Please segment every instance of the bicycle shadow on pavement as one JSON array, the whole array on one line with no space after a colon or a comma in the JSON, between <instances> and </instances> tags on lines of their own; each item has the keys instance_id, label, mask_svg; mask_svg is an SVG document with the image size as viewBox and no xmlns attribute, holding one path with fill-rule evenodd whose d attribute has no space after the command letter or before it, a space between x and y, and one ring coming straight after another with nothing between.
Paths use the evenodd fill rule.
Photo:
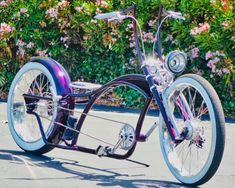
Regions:
<instances>
[{"instance_id":1,"label":"bicycle shadow on pavement","mask_svg":"<svg viewBox=\"0 0 235 188\"><path fill-rule=\"evenodd\" d=\"M115 172L114 170L97 168L90 166L79 164L78 161L62 158L56 158L45 156L38 156L26 153L22 151L6 150L0 150L0 160L4 160L9 161L17 165L27 165L33 167L39 167L43 168L44 167L54 169L71 175L72 176L60 177L62 176L56 177L25 177L20 177L14 178L16 177L10 177L6 179L11 180L41 180L41 181L61 179L76 179L89 181L93 182L98 186L106 187L117 186L125 188L126 187L140 188L141 187L153 187L158 188L162 187L183 188L189 187L177 182L168 181L151 179L133 179L134 177L145 176L145 174L135 175L130 175L122 173ZM86 169L86 172L81 172L65 166L74 166ZM98 171L95 173L91 173L87 170L93 170ZM106 175L100 173L110 174Z\"/></svg>"}]
</instances>

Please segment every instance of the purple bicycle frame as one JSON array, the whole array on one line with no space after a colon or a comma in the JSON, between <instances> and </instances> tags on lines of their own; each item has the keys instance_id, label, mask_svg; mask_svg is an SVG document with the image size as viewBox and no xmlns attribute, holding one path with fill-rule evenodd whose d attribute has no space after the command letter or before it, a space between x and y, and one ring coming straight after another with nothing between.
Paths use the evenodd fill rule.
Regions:
<instances>
[{"instance_id":1,"label":"purple bicycle frame","mask_svg":"<svg viewBox=\"0 0 235 188\"><path fill-rule=\"evenodd\" d=\"M32 111L28 111L29 114L36 116L39 126L42 137L45 143L54 147L65 149L74 150L80 151L93 154L97 154L97 151L94 149L84 147L76 145L80 131L84 121L86 118L89 111L92 107L94 103L99 97L103 93L108 89L120 85L125 85L133 88L143 94L146 98L145 104L140 114L136 127L136 141L142 142L146 140L146 136L141 134L141 130L144 119L149 107L153 97L155 98L160 110L162 116L165 122L167 128L173 141L177 142L176 135L173 126L170 121L167 115L160 95L157 89L153 79L149 74L147 67L143 63L143 59L139 44L136 22L133 19L135 43L136 42L137 55L142 68L145 75L141 75L135 74L122 76L111 81L100 88L94 91L87 94L73 94L72 89L70 85L70 79L66 71L59 63L54 60L50 58L32 58L30 62L38 62L44 65L50 72L55 80L58 95L62 96L62 101L67 103L67 108L70 110L74 109L75 105L74 99L77 97L89 97L89 99L78 122L75 128L76 129L76 133L71 142L72 143L63 142L67 145L62 145L49 141L53 139L47 139L45 135L41 121L39 115ZM110 154L105 157L109 157L119 159L127 159L134 151L136 146L136 142L133 147L129 151L123 155L115 154ZM69 113L64 110L56 117L63 123L66 124L68 117ZM158 36L158 55L160 59L162 56L161 52L160 39L160 33ZM136 10L136 6L133 6L122 12L134 12L134 17ZM159 21L158 26L161 21L162 7L161 5L159 12ZM38 98L38 96L32 96L25 94L24 98ZM65 129L65 127L60 127L61 134ZM53 100L46 98L44 97L44 100Z\"/></svg>"}]
</instances>

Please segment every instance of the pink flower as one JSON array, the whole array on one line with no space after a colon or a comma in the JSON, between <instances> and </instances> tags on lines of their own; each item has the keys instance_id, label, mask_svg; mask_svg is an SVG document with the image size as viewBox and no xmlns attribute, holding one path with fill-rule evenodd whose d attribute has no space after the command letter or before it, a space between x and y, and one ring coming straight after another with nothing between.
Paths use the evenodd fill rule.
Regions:
<instances>
[{"instance_id":1,"label":"pink flower","mask_svg":"<svg viewBox=\"0 0 235 188\"><path fill-rule=\"evenodd\" d=\"M1 6L5 7L9 5L13 0L4 0L0 2L0 6Z\"/></svg>"},{"instance_id":2,"label":"pink flower","mask_svg":"<svg viewBox=\"0 0 235 188\"><path fill-rule=\"evenodd\" d=\"M40 56L47 56L46 52L48 51L46 50L41 50L37 49L36 52L37 55Z\"/></svg>"},{"instance_id":3,"label":"pink flower","mask_svg":"<svg viewBox=\"0 0 235 188\"><path fill-rule=\"evenodd\" d=\"M28 12L28 9L26 8L21 8L20 10L20 14L21 12L23 14Z\"/></svg>"},{"instance_id":4,"label":"pink flower","mask_svg":"<svg viewBox=\"0 0 235 188\"><path fill-rule=\"evenodd\" d=\"M221 77L223 73L222 70L223 69L219 69L218 73L217 74Z\"/></svg>"},{"instance_id":5,"label":"pink flower","mask_svg":"<svg viewBox=\"0 0 235 188\"><path fill-rule=\"evenodd\" d=\"M96 10L96 14L98 14L102 13L102 12L98 7Z\"/></svg>"},{"instance_id":6,"label":"pink flower","mask_svg":"<svg viewBox=\"0 0 235 188\"><path fill-rule=\"evenodd\" d=\"M69 6L70 2L66 0L62 0L59 4L58 2L58 6L60 6L64 7Z\"/></svg>"},{"instance_id":7,"label":"pink flower","mask_svg":"<svg viewBox=\"0 0 235 188\"><path fill-rule=\"evenodd\" d=\"M210 25L209 24L205 22L202 26L201 24L202 32L208 32L210 28Z\"/></svg>"},{"instance_id":8,"label":"pink flower","mask_svg":"<svg viewBox=\"0 0 235 188\"><path fill-rule=\"evenodd\" d=\"M214 56L212 52L210 51L209 50L206 54L205 59L207 60L213 57Z\"/></svg>"},{"instance_id":9,"label":"pink flower","mask_svg":"<svg viewBox=\"0 0 235 188\"><path fill-rule=\"evenodd\" d=\"M128 24L126 30L127 31L128 31L133 28L133 24L131 23L132 24Z\"/></svg>"},{"instance_id":10,"label":"pink flower","mask_svg":"<svg viewBox=\"0 0 235 188\"><path fill-rule=\"evenodd\" d=\"M216 72L215 71L216 66L215 66L220 60L220 59L216 57L217 58L215 58L211 60L207 63L207 66L212 69L212 72Z\"/></svg>"},{"instance_id":11,"label":"pink flower","mask_svg":"<svg viewBox=\"0 0 235 188\"><path fill-rule=\"evenodd\" d=\"M221 25L225 28L223 29L227 29L229 26L230 22L228 21L224 21L224 23L223 21Z\"/></svg>"},{"instance_id":12,"label":"pink flower","mask_svg":"<svg viewBox=\"0 0 235 188\"><path fill-rule=\"evenodd\" d=\"M96 3L97 6L102 6L100 7L107 8L108 7L108 3L106 1L102 0L97 0Z\"/></svg>"},{"instance_id":13,"label":"pink flower","mask_svg":"<svg viewBox=\"0 0 235 188\"><path fill-rule=\"evenodd\" d=\"M218 57L217 57L216 56L213 60L215 65L216 64L221 61L220 60Z\"/></svg>"},{"instance_id":14,"label":"pink flower","mask_svg":"<svg viewBox=\"0 0 235 188\"><path fill-rule=\"evenodd\" d=\"M199 49L195 47L196 48L191 49L191 58L193 59L199 57Z\"/></svg>"},{"instance_id":15,"label":"pink flower","mask_svg":"<svg viewBox=\"0 0 235 188\"><path fill-rule=\"evenodd\" d=\"M31 49L36 45L32 42L29 42L26 47L26 48Z\"/></svg>"},{"instance_id":16,"label":"pink flower","mask_svg":"<svg viewBox=\"0 0 235 188\"><path fill-rule=\"evenodd\" d=\"M208 67L211 68L214 66L214 63L211 59L207 64Z\"/></svg>"},{"instance_id":17,"label":"pink flower","mask_svg":"<svg viewBox=\"0 0 235 188\"><path fill-rule=\"evenodd\" d=\"M108 3L105 1L101 1L101 7L106 8L108 7Z\"/></svg>"},{"instance_id":18,"label":"pink flower","mask_svg":"<svg viewBox=\"0 0 235 188\"><path fill-rule=\"evenodd\" d=\"M230 70L227 68L223 68L222 71L223 73L228 74L230 73Z\"/></svg>"},{"instance_id":19,"label":"pink flower","mask_svg":"<svg viewBox=\"0 0 235 188\"><path fill-rule=\"evenodd\" d=\"M224 74L229 74L230 72L231 71L227 68L223 68L219 70L218 71L217 73L220 77Z\"/></svg>"},{"instance_id":20,"label":"pink flower","mask_svg":"<svg viewBox=\"0 0 235 188\"><path fill-rule=\"evenodd\" d=\"M204 32L208 32L210 28L210 25L206 22L202 23L204 24L200 23L199 26L192 29L191 29L190 33L191 35L195 35L200 34Z\"/></svg>"},{"instance_id":21,"label":"pink flower","mask_svg":"<svg viewBox=\"0 0 235 188\"><path fill-rule=\"evenodd\" d=\"M129 23L131 24L128 24L128 28L130 29L133 28L133 23Z\"/></svg>"},{"instance_id":22,"label":"pink flower","mask_svg":"<svg viewBox=\"0 0 235 188\"><path fill-rule=\"evenodd\" d=\"M23 47L27 44L25 42L19 39L18 39L16 43L17 46L19 47Z\"/></svg>"},{"instance_id":23,"label":"pink flower","mask_svg":"<svg viewBox=\"0 0 235 188\"><path fill-rule=\"evenodd\" d=\"M25 50L22 48L20 46L16 53L16 55L18 55L23 58L25 57Z\"/></svg>"},{"instance_id":24,"label":"pink flower","mask_svg":"<svg viewBox=\"0 0 235 188\"><path fill-rule=\"evenodd\" d=\"M3 38L5 34L10 33L14 31L14 27L12 27L5 23L1 23L0 26L0 39L2 39Z\"/></svg>"},{"instance_id":25,"label":"pink flower","mask_svg":"<svg viewBox=\"0 0 235 188\"><path fill-rule=\"evenodd\" d=\"M76 9L75 10L80 13L81 12L83 11L83 7L78 6L74 8Z\"/></svg>"},{"instance_id":26,"label":"pink flower","mask_svg":"<svg viewBox=\"0 0 235 188\"><path fill-rule=\"evenodd\" d=\"M151 32L145 33L147 32L142 32L143 37L143 41L146 42L146 41L151 42L153 42L155 39L155 37L153 33Z\"/></svg>"},{"instance_id":27,"label":"pink flower","mask_svg":"<svg viewBox=\"0 0 235 188\"><path fill-rule=\"evenodd\" d=\"M157 20L155 18L154 20L150 20L148 23L149 26L152 27L155 25Z\"/></svg>"},{"instance_id":28,"label":"pink flower","mask_svg":"<svg viewBox=\"0 0 235 188\"><path fill-rule=\"evenodd\" d=\"M0 4L0 6L4 7L8 6L8 3L5 1L1 1Z\"/></svg>"},{"instance_id":29,"label":"pink flower","mask_svg":"<svg viewBox=\"0 0 235 188\"><path fill-rule=\"evenodd\" d=\"M46 13L47 16L52 18L56 18L58 15L58 9L56 8L51 8L47 10Z\"/></svg>"},{"instance_id":30,"label":"pink flower","mask_svg":"<svg viewBox=\"0 0 235 188\"><path fill-rule=\"evenodd\" d=\"M13 31L14 29L12 27L5 23L1 23L0 26L0 33L4 33L2 34L6 33L9 33Z\"/></svg>"},{"instance_id":31,"label":"pink flower","mask_svg":"<svg viewBox=\"0 0 235 188\"><path fill-rule=\"evenodd\" d=\"M206 53L205 58L206 60L211 59L216 56L226 57L225 56L225 55L223 51L218 51L218 50L214 52L209 51Z\"/></svg>"},{"instance_id":32,"label":"pink flower","mask_svg":"<svg viewBox=\"0 0 235 188\"><path fill-rule=\"evenodd\" d=\"M136 47L135 46L135 42L131 42L129 46L130 46L130 48Z\"/></svg>"}]
</instances>

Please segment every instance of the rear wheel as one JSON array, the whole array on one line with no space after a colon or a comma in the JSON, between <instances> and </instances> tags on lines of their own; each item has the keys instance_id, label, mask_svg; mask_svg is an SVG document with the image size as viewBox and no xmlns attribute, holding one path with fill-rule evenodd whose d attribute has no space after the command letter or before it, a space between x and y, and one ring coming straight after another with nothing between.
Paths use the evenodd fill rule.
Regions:
<instances>
[{"instance_id":1,"label":"rear wheel","mask_svg":"<svg viewBox=\"0 0 235 188\"><path fill-rule=\"evenodd\" d=\"M164 159L172 174L180 181L186 184L195 185L199 185L208 181L215 173L218 168L222 158L224 149L225 139L224 124L225 126L223 110L219 98L211 85L203 78L197 75L188 74L179 78L167 89L166 94L167 101L170 107L170 112L173 116L173 118L179 131L184 133L185 140L177 145L172 141L163 119L160 117L160 132L159 130L161 147Z\"/></svg>"},{"instance_id":2,"label":"rear wheel","mask_svg":"<svg viewBox=\"0 0 235 188\"><path fill-rule=\"evenodd\" d=\"M27 113L27 109L30 107L32 111L37 113L40 117L45 134L47 139L54 143L58 143L60 141L59 132L54 122L57 118L58 114L58 103L54 103L52 100L36 99L26 99L28 98L22 95L27 94L43 97L52 98L53 94L57 94L57 90L54 78L45 66L39 63L33 62L35 63L30 62L23 66L19 72L18 72L13 81L9 92L7 109L8 115L8 119L10 131L16 143L25 151L37 154L42 154L50 151L53 147L46 145L43 140L36 117L34 115ZM66 116L66 113L63 114Z\"/></svg>"}]
</instances>

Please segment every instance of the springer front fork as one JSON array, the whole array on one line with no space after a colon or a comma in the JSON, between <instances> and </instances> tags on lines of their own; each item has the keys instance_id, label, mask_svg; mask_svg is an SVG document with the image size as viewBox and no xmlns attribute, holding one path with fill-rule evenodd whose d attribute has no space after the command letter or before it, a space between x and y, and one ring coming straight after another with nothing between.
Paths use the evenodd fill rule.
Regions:
<instances>
[{"instance_id":1,"label":"springer front fork","mask_svg":"<svg viewBox=\"0 0 235 188\"><path fill-rule=\"evenodd\" d=\"M162 91L161 94L158 90L157 85L154 80L152 76L149 74L149 70L145 64L142 64L142 68L146 76L146 80L148 81L150 88L151 91L156 101L156 103L159 107L159 108L162 118L164 121L170 136L172 140L173 141L177 144L183 141L184 139L184 135L188 134L183 132L177 127L177 125L173 114L173 110L171 108L170 103L168 100L167 96L170 96L166 93L167 89ZM193 115L192 114L188 103L181 91L179 91L178 93L177 91L177 96L172 97L180 101L181 106L180 106L183 110L184 114L182 114L185 119L185 121L189 121L193 119ZM153 125L146 136L149 136L155 128L157 126ZM176 102L175 105L177 105Z\"/></svg>"}]
</instances>

